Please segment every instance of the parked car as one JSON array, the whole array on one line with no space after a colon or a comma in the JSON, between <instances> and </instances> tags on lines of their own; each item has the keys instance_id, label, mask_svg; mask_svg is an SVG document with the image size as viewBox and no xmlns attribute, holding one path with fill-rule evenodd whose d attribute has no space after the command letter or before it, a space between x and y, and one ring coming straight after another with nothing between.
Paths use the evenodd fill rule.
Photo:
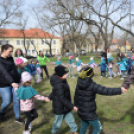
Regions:
<instances>
[{"instance_id":1,"label":"parked car","mask_svg":"<svg viewBox=\"0 0 134 134\"><path fill-rule=\"evenodd\" d=\"M67 57L73 54L70 52L66 52L65 55L65 57Z\"/></svg>"}]
</instances>

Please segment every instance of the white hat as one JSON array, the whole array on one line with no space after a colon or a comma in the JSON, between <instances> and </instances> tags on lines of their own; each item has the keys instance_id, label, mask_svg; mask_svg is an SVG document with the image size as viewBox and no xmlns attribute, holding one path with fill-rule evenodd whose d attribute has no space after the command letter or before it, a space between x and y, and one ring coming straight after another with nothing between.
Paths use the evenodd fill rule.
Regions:
<instances>
[{"instance_id":1,"label":"white hat","mask_svg":"<svg viewBox=\"0 0 134 134\"><path fill-rule=\"evenodd\" d=\"M25 71L25 73L24 71L21 75L21 82L25 83L26 82L31 80L32 78L31 74L30 73Z\"/></svg>"},{"instance_id":2,"label":"white hat","mask_svg":"<svg viewBox=\"0 0 134 134\"><path fill-rule=\"evenodd\" d=\"M91 56L90 61L94 60L93 56L92 58Z\"/></svg>"},{"instance_id":3,"label":"white hat","mask_svg":"<svg viewBox=\"0 0 134 134\"><path fill-rule=\"evenodd\" d=\"M80 59L77 57L76 60L77 61Z\"/></svg>"},{"instance_id":4,"label":"white hat","mask_svg":"<svg viewBox=\"0 0 134 134\"><path fill-rule=\"evenodd\" d=\"M27 63L29 61L27 59L23 57L18 57L20 58L25 62L23 63Z\"/></svg>"}]
</instances>

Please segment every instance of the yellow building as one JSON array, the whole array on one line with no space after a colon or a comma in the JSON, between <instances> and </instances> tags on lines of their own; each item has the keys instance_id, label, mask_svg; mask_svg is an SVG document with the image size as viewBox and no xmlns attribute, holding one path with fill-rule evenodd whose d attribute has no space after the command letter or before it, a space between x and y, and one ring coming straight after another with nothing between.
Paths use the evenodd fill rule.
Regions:
<instances>
[{"instance_id":1,"label":"yellow building","mask_svg":"<svg viewBox=\"0 0 134 134\"><path fill-rule=\"evenodd\" d=\"M60 55L61 53L61 42L60 38L51 34L36 28L37 29L22 30L6 29L0 29L0 46L7 43L13 45L14 49L14 51L19 48L22 49L23 53L25 53L24 40L25 40L25 45L27 50L27 55L37 56L36 50L38 53L40 49L41 50L45 53L43 54L50 54L49 47L49 45L44 42L48 41L48 42L52 41L52 46L51 44L52 51L52 55ZM25 38L24 37L25 35Z\"/></svg>"}]
</instances>

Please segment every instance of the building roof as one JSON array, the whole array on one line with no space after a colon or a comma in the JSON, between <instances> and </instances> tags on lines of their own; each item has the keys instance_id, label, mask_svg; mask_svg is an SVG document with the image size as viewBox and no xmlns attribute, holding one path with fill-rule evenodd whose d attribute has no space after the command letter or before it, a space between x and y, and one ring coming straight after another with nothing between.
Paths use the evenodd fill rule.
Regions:
<instances>
[{"instance_id":1,"label":"building roof","mask_svg":"<svg viewBox=\"0 0 134 134\"><path fill-rule=\"evenodd\" d=\"M58 38L58 39L60 38L56 36L51 34L51 33L46 32L41 30L41 29L36 28L32 28L28 30L24 30L25 36L27 38ZM0 37L7 38L24 38L23 31L23 30L8 29L0 29Z\"/></svg>"},{"instance_id":2,"label":"building roof","mask_svg":"<svg viewBox=\"0 0 134 134\"><path fill-rule=\"evenodd\" d=\"M117 39L113 39L112 42L116 44L119 44L119 40ZM131 44L127 41L126 40L126 45L130 45Z\"/></svg>"}]
</instances>

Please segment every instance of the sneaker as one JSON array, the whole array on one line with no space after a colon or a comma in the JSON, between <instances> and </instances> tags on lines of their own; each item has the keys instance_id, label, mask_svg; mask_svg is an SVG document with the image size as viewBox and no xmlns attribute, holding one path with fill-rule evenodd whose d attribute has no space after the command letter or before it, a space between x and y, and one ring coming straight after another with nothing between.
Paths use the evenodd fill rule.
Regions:
<instances>
[{"instance_id":1,"label":"sneaker","mask_svg":"<svg viewBox=\"0 0 134 134\"><path fill-rule=\"evenodd\" d=\"M106 75L105 77L107 78L109 76Z\"/></svg>"},{"instance_id":2,"label":"sneaker","mask_svg":"<svg viewBox=\"0 0 134 134\"><path fill-rule=\"evenodd\" d=\"M116 78L116 75L113 77Z\"/></svg>"},{"instance_id":3,"label":"sneaker","mask_svg":"<svg viewBox=\"0 0 134 134\"><path fill-rule=\"evenodd\" d=\"M112 79L112 77L109 77L107 78Z\"/></svg>"},{"instance_id":4,"label":"sneaker","mask_svg":"<svg viewBox=\"0 0 134 134\"><path fill-rule=\"evenodd\" d=\"M124 78L120 78L120 80L124 80Z\"/></svg>"},{"instance_id":5,"label":"sneaker","mask_svg":"<svg viewBox=\"0 0 134 134\"><path fill-rule=\"evenodd\" d=\"M15 122L21 124L25 124L25 121L23 119L19 118L18 120L17 118Z\"/></svg>"},{"instance_id":6,"label":"sneaker","mask_svg":"<svg viewBox=\"0 0 134 134\"><path fill-rule=\"evenodd\" d=\"M24 130L22 134L31 134L29 130L25 131Z\"/></svg>"},{"instance_id":7,"label":"sneaker","mask_svg":"<svg viewBox=\"0 0 134 134\"><path fill-rule=\"evenodd\" d=\"M33 127L32 126L31 122L28 127L30 130L31 131Z\"/></svg>"},{"instance_id":8,"label":"sneaker","mask_svg":"<svg viewBox=\"0 0 134 134\"><path fill-rule=\"evenodd\" d=\"M75 78L75 76L71 77L74 78Z\"/></svg>"},{"instance_id":9,"label":"sneaker","mask_svg":"<svg viewBox=\"0 0 134 134\"><path fill-rule=\"evenodd\" d=\"M100 76L101 78L103 77L101 76Z\"/></svg>"}]
</instances>

